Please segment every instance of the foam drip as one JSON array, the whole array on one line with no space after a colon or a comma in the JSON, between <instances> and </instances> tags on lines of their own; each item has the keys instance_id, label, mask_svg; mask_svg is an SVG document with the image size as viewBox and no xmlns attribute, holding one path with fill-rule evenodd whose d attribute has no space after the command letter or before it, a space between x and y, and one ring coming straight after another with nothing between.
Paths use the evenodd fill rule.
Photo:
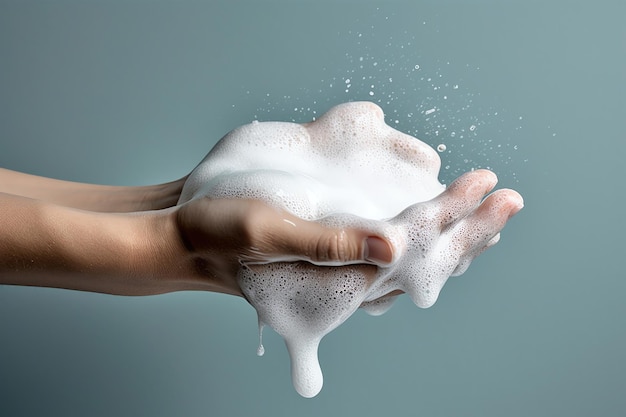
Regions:
<instances>
[{"instance_id":1,"label":"foam drip","mask_svg":"<svg viewBox=\"0 0 626 417\"><path fill-rule=\"evenodd\" d=\"M242 291L258 313L260 338L259 352L263 353L261 335L263 324L269 325L284 338L290 354L294 387L304 397L314 397L322 388L323 380L316 350L323 337L342 323L360 307L375 315L382 314L390 308L396 297L388 294L398 290L407 293L418 307L432 306L449 276L464 272L472 258L461 259L463 244L458 237L478 230L461 230L442 235L440 224L433 221L442 206L435 198L446 188L437 180L440 162L437 152L415 138L397 131L385 124L382 110L372 103L358 102L336 106L313 123L303 125L277 122L253 123L233 130L217 144L186 181L179 203L203 196L237 198L255 198L289 211L299 217L332 226L361 228L386 239L393 245L395 258L390 266L356 265L338 267L318 266L305 262L279 262L258 265L242 264L237 277ZM497 239L486 235L485 241ZM415 204L432 200L427 204Z\"/></svg>"}]
</instances>

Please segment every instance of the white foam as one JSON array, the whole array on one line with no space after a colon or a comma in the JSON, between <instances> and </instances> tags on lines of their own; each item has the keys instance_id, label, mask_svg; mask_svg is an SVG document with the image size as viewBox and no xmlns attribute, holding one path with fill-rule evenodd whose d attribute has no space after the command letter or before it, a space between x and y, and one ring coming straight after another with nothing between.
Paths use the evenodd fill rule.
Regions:
<instances>
[{"instance_id":1,"label":"white foam","mask_svg":"<svg viewBox=\"0 0 626 417\"><path fill-rule=\"evenodd\" d=\"M343 322L360 307L373 314L381 314L389 308L395 297L383 297L395 290L406 292L419 307L429 307L434 303L449 276L459 272L458 242L440 237L440 227L432 222L438 205L413 205L434 198L446 188L437 179L441 161L437 152L415 138L397 131L385 124L382 110L370 102L357 102L336 106L313 123L303 125L277 122L252 123L233 130L217 144L187 180L179 204L200 196L255 198L289 211L299 217L335 226L364 228L386 238L394 247L394 262L386 269L367 264L338 267L318 266L305 262L279 262L261 265L242 265L237 278L242 291L258 313L260 324L267 323L285 339L291 358L293 384L304 397L314 397L322 388L322 374L317 357L317 348L322 338Z\"/></svg>"}]
</instances>

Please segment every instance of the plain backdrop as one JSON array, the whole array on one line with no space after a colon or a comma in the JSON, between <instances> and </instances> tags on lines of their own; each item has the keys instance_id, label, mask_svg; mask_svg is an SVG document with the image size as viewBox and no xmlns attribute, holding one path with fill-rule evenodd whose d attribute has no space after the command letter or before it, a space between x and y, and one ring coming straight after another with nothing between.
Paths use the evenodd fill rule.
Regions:
<instances>
[{"instance_id":1,"label":"plain backdrop","mask_svg":"<svg viewBox=\"0 0 626 417\"><path fill-rule=\"evenodd\" d=\"M0 1L0 6L0 166L68 180L115 184L148 184L172 180L187 174L228 130L252 120L308 121L341 101L373 100L384 108L388 123L433 145L446 144L441 177L446 183L462 172L479 166L495 169L503 186L517 189L525 198L526 208L508 224L498 245L481 256L462 277L450 279L434 307L421 311L404 296L385 316L373 318L359 312L322 341L320 355L326 386L315 399L300 399L291 386L288 355L280 337L266 330L264 358L256 357L256 314L243 300L222 295L190 292L139 298L129 298L52 289L0 286L0 416L318 416L322 415L515 416L620 416L626 414L626 278L624 272L624 173L626 101L626 2L615 1L289 1Z\"/></svg>"}]
</instances>

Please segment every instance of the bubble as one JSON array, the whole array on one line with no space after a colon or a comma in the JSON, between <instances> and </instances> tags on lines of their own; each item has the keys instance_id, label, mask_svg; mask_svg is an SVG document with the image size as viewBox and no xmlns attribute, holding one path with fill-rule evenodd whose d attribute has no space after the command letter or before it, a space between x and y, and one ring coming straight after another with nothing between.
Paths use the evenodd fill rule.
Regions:
<instances>
[{"instance_id":1,"label":"bubble","mask_svg":"<svg viewBox=\"0 0 626 417\"><path fill-rule=\"evenodd\" d=\"M420 69L420 65L418 64L417 63L414 67L415 70L419 70Z\"/></svg>"},{"instance_id":2,"label":"bubble","mask_svg":"<svg viewBox=\"0 0 626 417\"><path fill-rule=\"evenodd\" d=\"M476 130L476 126L475 125L471 125L469 128L470 131L474 131Z\"/></svg>"},{"instance_id":3,"label":"bubble","mask_svg":"<svg viewBox=\"0 0 626 417\"><path fill-rule=\"evenodd\" d=\"M445 144L439 144L437 147L437 151L439 152L443 152L446 151L447 148Z\"/></svg>"}]
</instances>

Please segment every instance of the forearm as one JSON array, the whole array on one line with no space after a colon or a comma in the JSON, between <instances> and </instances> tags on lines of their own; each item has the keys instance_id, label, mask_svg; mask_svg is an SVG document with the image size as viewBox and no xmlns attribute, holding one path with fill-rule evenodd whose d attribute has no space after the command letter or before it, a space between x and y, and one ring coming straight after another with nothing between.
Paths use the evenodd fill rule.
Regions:
<instances>
[{"instance_id":1,"label":"forearm","mask_svg":"<svg viewBox=\"0 0 626 417\"><path fill-rule=\"evenodd\" d=\"M177 237L178 232L172 217L172 209L155 212L122 214L114 213L97 213L65 207L38 200L0 193L0 284L8 284L53 287L125 295L145 295L192 289L213 289L210 282L190 274L189 262L184 246Z\"/></svg>"},{"instance_id":2,"label":"forearm","mask_svg":"<svg viewBox=\"0 0 626 417\"><path fill-rule=\"evenodd\" d=\"M179 197L186 178L163 184L144 186L119 186L97 185L60 180L37 176L0 168L0 192L42 200L64 206L100 212L128 212L154 210L170 207L175 205Z\"/></svg>"}]
</instances>

